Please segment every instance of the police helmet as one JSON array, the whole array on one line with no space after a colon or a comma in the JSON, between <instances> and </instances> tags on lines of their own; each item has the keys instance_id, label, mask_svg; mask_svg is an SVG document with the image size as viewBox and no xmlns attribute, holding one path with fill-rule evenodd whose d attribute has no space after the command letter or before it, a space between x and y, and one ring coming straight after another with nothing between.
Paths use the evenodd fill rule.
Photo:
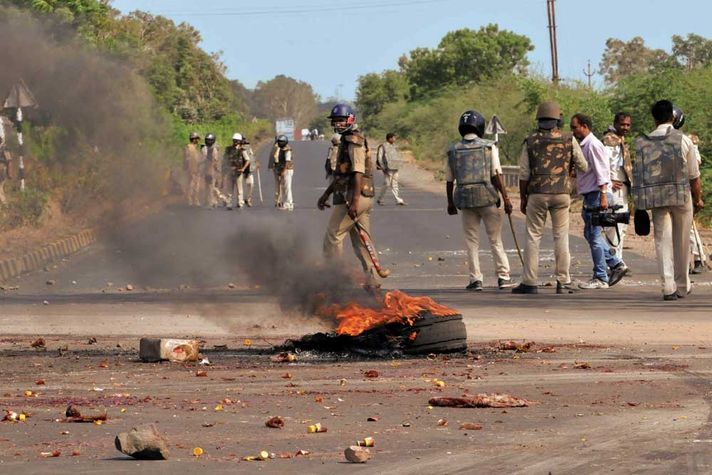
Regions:
<instances>
[{"instance_id":1,"label":"police helmet","mask_svg":"<svg viewBox=\"0 0 712 475\"><path fill-rule=\"evenodd\" d=\"M552 101L548 101L540 104L537 111L536 120L542 120L549 119L558 121L562 115L561 109L558 103Z\"/></svg>"},{"instance_id":2,"label":"police helmet","mask_svg":"<svg viewBox=\"0 0 712 475\"><path fill-rule=\"evenodd\" d=\"M279 147L283 147L287 145L289 141L286 135L279 135L277 138L276 143L277 143Z\"/></svg>"},{"instance_id":3,"label":"police helmet","mask_svg":"<svg viewBox=\"0 0 712 475\"><path fill-rule=\"evenodd\" d=\"M211 146L216 142L216 138L215 134L211 133L207 133L205 137L205 143L207 146Z\"/></svg>"},{"instance_id":4,"label":"police helmet","mask_svg":"<svg viewBox=\"0 0 712 475\"><path fill-rule=\"evenodd\" d=\"M468 110L462 114L459 120L458 130L461 136L471 133L475 133L480 139L484 134L486 121L483 115L477 111L473 110Z\"/></svg>"},{"instance_id":5,"label":"police helmet","mask_svg":"<svg viewBox=\"0 0 712 475\"><path fill-rule=\"evenodd\" d=\"M335 132L341 134L351 129L355 122L355 113L350 105L339 103L333 107L329 116L328 117L331 121L332 126Z\"/></svg>"},{"instance_id":6,"label":"police helmet","mask_svg":"<svg viewBox=\"0 0 712 475\"><path fill-rule=\"evenodd\" d=\"M196 132L191 132L188 139L192 141L196 139L200 139L200 137L198 133Z\"/></svg>"},{"instance_id":7,"label":"police helmet","mask_svg":"<svg viewBox=\"0 0 712 475\"><path fill-rule=\"evenodd\" d=\"M685 122L685 116L683 110L676 106L673 106L673 122L672 124L675 129L681 129L683 126Z\"/></svg>"},{"instance_id":8,"label":"police helmet","mask_svg":"<svg viewBox=\"0 0 712 475\"><path fill-rule=\"evenodd\" d=\"M243 137L242 134L238 133L234 133L232 137L233 142L241 142L243 141Z\"/></svg>"}]
</instances>

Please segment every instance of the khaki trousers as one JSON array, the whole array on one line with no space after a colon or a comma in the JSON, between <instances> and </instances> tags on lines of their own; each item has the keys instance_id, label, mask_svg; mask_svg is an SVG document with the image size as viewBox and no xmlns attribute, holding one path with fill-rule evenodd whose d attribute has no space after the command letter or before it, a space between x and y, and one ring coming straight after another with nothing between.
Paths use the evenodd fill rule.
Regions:
<instances>
[{"instance_id":1,"label":"khaki trousers","mask_svg":"<svg viewBox=\"0 0 712 475\"><path fill-rule=\"evenodd\" d=\"M244 195L244 201L247 202L252 203L253 190L254 186L254 173L251 173L242 175L242 180Z\"/></svg>"},{"instance_id":2,"label":"khaki trousers","mask_svg":"<svg viewBox=\"0 0 712 475\"><path fill-rule=\"evenodd\" d=\"M187 194L188 204L191 206L200 206L202 182L205 180L200 174L191 174L188 178L188 187Z\"/></svg>"},{"instance_id":3,"label":"khaki trousers","mask_svg":"<svg viewBox=\"0 0 712 475\"><path fill-rule=\"evenodd\" d=\"M6 197L4 188L6 180L5 178L0 178L0 204L4 205L7 204L7 199Z\"/></svg>"},{"instance_id":4,"label":"khaki trousers","mask_svg":"<svg viewBox=\"0 0 712 475\"><path fill-rule=\"evenodd\" d=\"M347 215L347 208L345 204L333 205L323 244L323 253L326 258L340 257L343 253L343 241L348 233L353 249L363 268L368 284L375 285L380 284L380 278L374 268L365 245L361 242L353 220ZM361 196L359 202L357 220L370 236L370 214L373 204L373 199Z\"/></svg>"},{"instance_id":5,"label":"khaki trousers","mask_svg":"<svg viewBox=\"0 0 712 475\"><path fill-rule=\"evenodd\" d=\"M281 207L283 203L283 198L282 189L283 191L282 178L281 173L274 168L273 172L275 183L275 195L274 193L275 201L275 205Z\"/></svg>"},{"instance_id":6,"label":"khaki trousers","mask_svg":"<svg viewBox=\"0 0 712 475\"><path fill-rule=\"evenodd\" d=\"M685 295L690 289L689 269L690 249L689 235L693 216L691 198L685 205L652 208L652 217L654 229L654 237L658 267L662 283L664 296L678 291Z\"/></svg>"},{"instance_id":7,"label":"khaki trousers","mask_svg":"<svg viewBox=\"0 0 712 475\"><path fill-rule=\"evenodd\" d=\"M524 252L523 284L533 286L538 285L539 248L547 217L547 213L551 215L554 246L556 280L562 283L567 283L571 281L569 272L570 264L569 239L569 210L571 200L569 194L531 194L528 200L526 212L526 242Z\"/></svg>"},{"instance_id":8,"label":"khaki trousers","mask_svg":"<svg viewBox=\"0 0 712 475\"><path fill-rule=\"evenodd\" d=\"M503 212L493 205L481 208L464 209L460 210L465 238L468 257L469 277L471 282L484 280L480 269L479 254L480 222L483 220L493 258L497 277L508 280L510 267L503 245L501 235Z\"/></svg>"}]
</instances>

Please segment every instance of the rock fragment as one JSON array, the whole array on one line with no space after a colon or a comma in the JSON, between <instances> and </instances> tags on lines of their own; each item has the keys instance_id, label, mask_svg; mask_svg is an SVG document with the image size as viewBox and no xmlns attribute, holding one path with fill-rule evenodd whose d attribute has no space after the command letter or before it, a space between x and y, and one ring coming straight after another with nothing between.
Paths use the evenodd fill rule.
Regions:
<instances>
[{"instance_id":1,"label":"rock fragment","mask_svg":"<svg viewBox=\"0 0 712 475\"><path fill-rule=\"evenodd\" d=\"M143 460L167 460L169 453L168 445L165 440L158 431L154 424L147 424L133 427L130 431L121 433L115 437L115 446L119 451L136 459Z\"/></svg>"}]
</instances>

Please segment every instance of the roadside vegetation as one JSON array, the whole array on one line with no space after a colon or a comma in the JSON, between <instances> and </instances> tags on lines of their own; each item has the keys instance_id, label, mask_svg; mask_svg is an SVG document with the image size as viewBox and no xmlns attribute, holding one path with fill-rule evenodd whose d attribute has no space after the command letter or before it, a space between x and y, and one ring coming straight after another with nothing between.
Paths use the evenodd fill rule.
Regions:
<instances>
[{"instance_id":1,"label":"roadside vegetation","mask_svg":"<svg viewBox=\"0 0 712 475\"><path fill-rule=\"evenodd\" d=\"M0 206L0 231L43 224L49 210L91 221L96 208L114 207L109 216L119 207L134 207L157 198L166 191L170 168L180 167L182 159L181 147L190 131L216 133L220 144L227 144L236 130L255 142L273 135L273 117L304 110L303 124L309 123L316 111L318 98L307 84L282 76L259 83L255 90L249 90L237 81L226 79L224 66L217 55L208 53L200 48L201 37L197 30L185 23L177 24L166 18L141 12L122 15L105 0L6 0L0 3L0 38L5 46L0 53L0 94L7 94L18 79L23 79L37 99L40 108L24 110L25 161L28 189L20 194L16 159L11 168L14 178L4 185L9 201L6 206ZM17 147L14 124L6 124L5 130L9 150L17 157ZM15 109L0 110L7 119L14 120ZM278 93L290 98L271 102L267 99ZM284 106L291 99L298 103Z\"/></svg>"},{"instance_id":2,"label":"roadside vegetation","mask_svg":"<svg viewBox=\"0 0 712 475\"><path fill-rule=\"evenodd\" d=\"M476 30L464 29L448 33L435 49L418 48L399 58L399 69L367 74L359 78L356 101L362 123L371 135L382 136L390 130L404 138L418 160L437 171L442 168L448 143L459 138L456 125L460 114L470 108L477 109L489 118L495 113L507 129L508 134L499 136L502 157L505 164L516 164L523 139L534 125L536 106L544 100L558 100L564 111L566 124L573 113L582 112L592 116L595 134L600 137L611 122L614 113L622 109L633 115L633 136L652 130L650 107L658 99L667 98L683 109L687 118L684 131L699 135L707 203L711 203L700 217L709 224L712 220L712 117L708 112L712 107L712 41L695 34L672 37L671 53L647 48L640 37L627 41L609 38L599 66L606 83L602 88L590 88L580 81L563 81L555 85L545 78L529 72L526 54L534 48L527 37L489 25Z\"/></svg>"}]
</instances>

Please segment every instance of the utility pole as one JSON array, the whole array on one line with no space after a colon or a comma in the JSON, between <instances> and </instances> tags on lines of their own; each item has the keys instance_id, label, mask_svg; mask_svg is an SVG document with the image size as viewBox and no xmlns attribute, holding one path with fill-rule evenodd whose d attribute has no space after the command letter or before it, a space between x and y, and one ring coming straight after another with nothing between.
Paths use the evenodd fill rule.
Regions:
<instances>
[{"instance_id":1,"label":"utility pole","mask_svg":"<svg viewBox=\"0 0 712 475\"><path fill-rule=\"evenodd\" d=\"M592 77L594 74L591 69L591 63L589 59L588 62L587 69L583 70L584 75L587 77L588 88L592 90Z\"/></svg>"},{"instance_id":2,"label":"utility pole","mask_svg":"<svg viewBox=\"0 0 712 475\"><path fill-rule=\"evenodd\" d=\"M558 56L557 45L556 30L555 7L555 0L547 0L548 27L549 33L551 55L552 77L552 81L556 86L559 82L558 63Z\"/></svg>"}]
</instances>

